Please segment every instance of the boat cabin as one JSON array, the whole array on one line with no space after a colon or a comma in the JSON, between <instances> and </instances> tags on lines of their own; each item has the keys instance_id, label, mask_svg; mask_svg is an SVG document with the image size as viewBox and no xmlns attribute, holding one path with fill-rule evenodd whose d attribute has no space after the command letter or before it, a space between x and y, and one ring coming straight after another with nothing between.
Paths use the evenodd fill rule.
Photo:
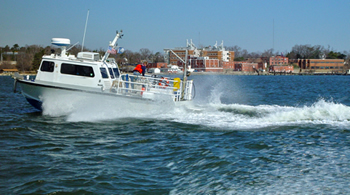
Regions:
<instances>
[{"instance_id":1,"label":"boat cabin","mask_svg":"<svg viewBox=\"0 0 350 195\"><path fill-rule=\"evenodd\" d=\"M52 54L48 56L43 56L43 58L37 74L36 81L45 83L50 82L60 84L64 84L68 85L71 84L88 87L92 87L97 89L104 88L109 88L115 79L119 78L120 73L117 65L114 60L107 60L103 63L100 59L100 55L98 53L90 52L79 52L77 56L64 54L58 55Z\"/></svg>"}]
</instances>

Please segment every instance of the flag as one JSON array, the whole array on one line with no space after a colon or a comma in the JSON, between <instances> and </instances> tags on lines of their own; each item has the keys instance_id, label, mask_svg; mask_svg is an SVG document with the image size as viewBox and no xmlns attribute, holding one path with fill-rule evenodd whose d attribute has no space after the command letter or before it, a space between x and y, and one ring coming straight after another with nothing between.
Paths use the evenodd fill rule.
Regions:
<instances>
[{"instance_id":1,"label":"flag","mask_svg":"<svg viewBox=\"0 0 350 195\"><path fill-rule=\"evenodd\" d=\"M107 51L108 53L112 54L116 54L116 50L114 48L110 47L109 47Z\"/></svg>"},{"instance_id":2,"label":"flag","mask_svg":"<svg viewBox=\"0 0 350 195\"><path fill-rule=\"evenodd\" d=\"M119 54L122 54L125 50L123 47L119 47L117 50L118 55Z\"/></svg>"}]
</instances>

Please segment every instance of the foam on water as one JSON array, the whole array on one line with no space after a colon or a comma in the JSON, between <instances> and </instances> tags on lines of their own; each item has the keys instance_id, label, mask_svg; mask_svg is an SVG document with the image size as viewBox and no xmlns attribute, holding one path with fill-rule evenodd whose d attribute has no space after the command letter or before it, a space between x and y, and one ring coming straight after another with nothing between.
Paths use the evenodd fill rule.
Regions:
<instances>
[{"instance_id":1,"label":"foam on water","mask_svg":"<svg viewBox=\"0 0 350 195\"><path fill-rule=\"evenodd\" d=\"M43 99L43 114L46 115L55 117L58 116L65 116L67 120L71 122L86 121L92 122L97 121L110 120L122 118L144 118L156 116L160 110L165 114L173 106L173 102L161 101L152 103L145 101L143 104L137 103L132 99L117 98L113 97L109 97L105 98L100 96L89 96L85 94L76 94L74 95L60 95L58 98L57 95L47 95L41 99Z\"/></svg>"},{"instance_id":2,"label":"foam on water","mask_svg":"<svg viewBox=\"0 0 350 195\"><path fill-rule=\"evenodd\" d=\"M328 102L322 99L309 106L295 107L272 105L264 105L254 106L234 104L224 105L226 104L211 104L200 113L196 113L186 114L188 115L187 119L183 118L177 118L178 122L181 122L195 124L201 124L213 127L236 130L243 129L251 129L281 126L286 126L312 124L322 124L334 126L341 126L348 127L350 123L350 107L338 103Z\"/></svg>"},{"instance_id":3,"label":"foam on water","mask_svg":"<svg viewBox=\"0 0 350 195\"><path fill-rule=\"evenodd\" d=\"M331 100L327 101L321 98L312 105L294 106L296 107L275 105L260 105L256 106L237 104L224 104L220 102L221 92L213 92L211 96L208 98L210 103L199 103L187 102L176 106L170 101L163 101L155 103L135 104L133 100L123 99L106 99L87 96L76 96L66 95L59 98L55 96L48 96L44 98L43 111L44 115L55 116L66 116L67 121L91 121L89 122L127 118L136 118L168 120L186 124L200 125L227 130L244 130L284 126L319 124L348 128L350 127L350 107Z\"/></svg>"}]
</instances>

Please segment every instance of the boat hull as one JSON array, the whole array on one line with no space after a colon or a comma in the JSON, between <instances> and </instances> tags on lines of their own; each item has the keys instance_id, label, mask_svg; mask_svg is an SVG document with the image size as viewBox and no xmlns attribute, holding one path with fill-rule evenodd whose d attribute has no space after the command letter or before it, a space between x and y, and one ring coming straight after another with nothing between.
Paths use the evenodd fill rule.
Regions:
<instances>
[{"instance_id":1,"label":"boat hull","mask_svg":"<svg viewBox=\"0 0 350 195\"><path fill-rule=\"evenodd\" d=\"M31 105L35 108L41 111L42 111L42 102L40 99L40 97L43 92L43 90L39 87L35 85L29 84L30 83L22 80L16 80L21 89L21 92L22 94Z\"/></svg>"},{"instance_id":2,"label":"boat hull","mask_svg":"<svg viewBox=\"0 0 350 195\"><path fill-rule=\"evenodd\" d=\"M36 99L31 99L33 98L26 97L26 100L35 108L41 111L42 111L42 102Z\"/></svg>"},{"instance_id":3,"label":"boat hull","mask_svg":"<svg viewBox=\"0 0 350 195\"><path fill-rule=\"evenodd\" d=\"M33 82L35 81L20 80L16 80L17 84L20 86L22 94L30 104L38 110L43 111L45 105L52 104L58 104L57 101L61 104L70 104L78 103L85 100L89 98L95 99L101 101L122 101L135 104L135 103L148 104L155 101L151 99L140 96L132 96L122 95L110 92L97 91L96 89L87 90L75 89L66 87L49 85Z\"/></svg>"}]
</instances>

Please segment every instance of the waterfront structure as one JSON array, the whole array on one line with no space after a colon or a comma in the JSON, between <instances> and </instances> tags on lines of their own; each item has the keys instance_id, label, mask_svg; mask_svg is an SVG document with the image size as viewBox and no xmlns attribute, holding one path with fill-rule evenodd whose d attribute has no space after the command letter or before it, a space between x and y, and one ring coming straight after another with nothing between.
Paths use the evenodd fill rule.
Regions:
<instances>
[{"instance_id":1,"label":"waterfront structure","mask_svg":"<svg viewBox=\"0 0 350 195\"><path fill-rule=\"evenodd\" d=\"M183 69L184 63L177 58L180 57L185 62L186 56L186 50L188 51L187 58L189 64L191 69L202 72L223 72L224 67L228 67L233 66L234 58L234 51L226 51L223 45L223 41L219 46L217 43L213 46L205 47L200 49L195 46L191 40L187 42L187 47L180 47L172 49L165 49L165 53L166 63L173 65L177 65Z\"/></svg>"},{"instance_id":2,"label":"waterfront structure","mask_svg":"<svg viewBox=\"0 0 350 195\"><path fill-rule=\"evenodd\" d=\"M292 73L294 71L294 67L291 65L270 65L269 68L269 72L272 73Z\"/></svg>"},{"instance_id":3,"label":"waterfront structure","mask_svg":"<svg viewBox=\"0 0 350 195\"><path fill-rule=\"evenodd\" d=\"M301 69L306 69L310 71L317 72L335 72L333 73L341 72L345 71L344 64L344 59L298 59L298 64Z\"/></svg>"}]
</instances>

